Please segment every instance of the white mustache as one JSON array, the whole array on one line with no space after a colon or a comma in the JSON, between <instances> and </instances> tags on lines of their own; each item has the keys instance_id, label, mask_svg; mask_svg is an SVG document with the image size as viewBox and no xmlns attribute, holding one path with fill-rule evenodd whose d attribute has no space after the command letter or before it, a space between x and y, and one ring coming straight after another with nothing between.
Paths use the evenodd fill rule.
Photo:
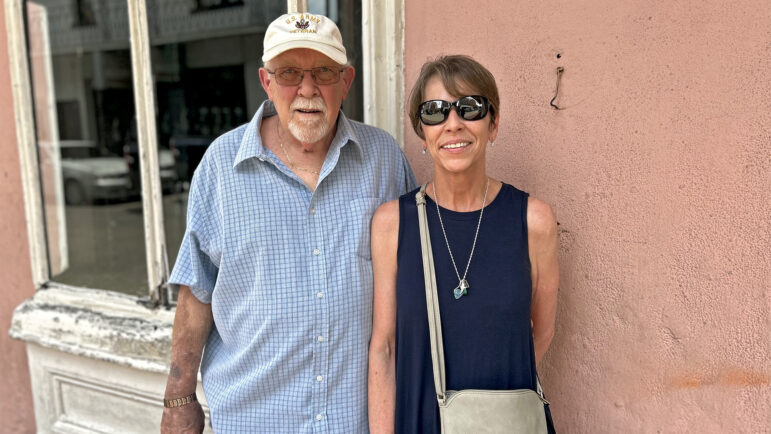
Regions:
<instances>
[{"instance_id":1,"label":"white mustache","mask_svg":"<svg viewBox=\"0 0 771 434\"><path fill-rule=\"evenodd\" d=\"M320 111L326 115L326 107L322 98L316 97L310 99L301 97L297 97L290 106L290 110L313 110Z\"/></svg>"}]
</instances>

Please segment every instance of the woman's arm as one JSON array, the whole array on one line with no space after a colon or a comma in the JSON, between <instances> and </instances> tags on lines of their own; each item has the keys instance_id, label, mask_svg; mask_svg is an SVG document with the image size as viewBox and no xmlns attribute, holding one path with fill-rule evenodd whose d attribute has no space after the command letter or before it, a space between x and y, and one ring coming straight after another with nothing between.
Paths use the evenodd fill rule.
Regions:
<instances>
[{"instance_id":1,"label":"woman's arm","mask_svg":"<svg viewBox=\"0 0 771 434\"><path fill-rule=\"evenodd\" d=\"M369 351L368 395L369 398L369 425L372 434L387 433L394 433L395 387L395 353L396 289L397 255L399 222L399 205L397 200L383 204L373 215L371 231L371 244L374 286L373 328Z\"/></svg>"},{"instance_id":2,"label":"woman's arm","mask_svg":"<svg viewBox=\"0 0 771 434\"><path fill-rule=\"evenodd\" d=\"M557 224L554 212L548 204L538 199L530 197L528 201L527 218L529 253L531 265L532 291L531 316L533 331L536 362L539 363L548 349L554 334L554 327L556 314L559 274L557 254L558 250Z\"/></svg>"}]
</instances>

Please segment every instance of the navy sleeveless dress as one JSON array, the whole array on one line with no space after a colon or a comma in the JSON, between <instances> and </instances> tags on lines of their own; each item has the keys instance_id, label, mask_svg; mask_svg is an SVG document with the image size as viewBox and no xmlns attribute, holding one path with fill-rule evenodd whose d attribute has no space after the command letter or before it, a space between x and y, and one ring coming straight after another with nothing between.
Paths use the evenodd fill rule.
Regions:
<instances>
[{"instance_id":1,"label":"navy sleeveless dress","mask_svg":"<svg viewBox=\"0 0 771 434\"><path fill-rule=\"evenodd\" d=\"M470 389L536 389L535 359L530 321L531 285L526 218L528 194L504 183L499 193L485 208L474 254L467 274L468 294L456 300L452 293L458 282L441 229L435 202L427 196L427 214L435 264L438 296L441 314L447 388L451 390ZM399 198L400 213L396 288L397 294L395 368L396 384L395 432L408 434L419 433L429 434L440 433L439 411L434 386L418 221L415 190ZM442 217L449 242L461 277L468 261L480 212L456 212L442 208Z\"/></svg>"}]
</instances>

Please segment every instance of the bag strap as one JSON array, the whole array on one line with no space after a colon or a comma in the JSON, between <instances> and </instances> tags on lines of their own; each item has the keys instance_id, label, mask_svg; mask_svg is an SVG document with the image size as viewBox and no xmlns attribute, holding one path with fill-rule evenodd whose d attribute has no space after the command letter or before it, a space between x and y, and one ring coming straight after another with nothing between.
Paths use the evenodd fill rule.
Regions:
<instances>
[{"instance_id":1,"label":"bag strap","mask_svg":"<svg viewBox=\"0 0 771 434\"><path fill-rule=\"evenodd\" d=\"M536 372L536 392L539 396L541 400L544 404L549 405L550 403L545 397L543 391L538 374Z\"/></svg>"},{"instance_id":2,"label":"bag strap","mask_svg":"<svg viewBox=\"0 0 771 434\"><path fill-rule=\"evenodd\" d=\"M445 369L440 310L438 302L435 271L430 236L428 226L426 208L426 182L415 195L417 205L424 274L426 300L430 337L433 373L436 395L441 406L445 404ZM536 392L547 406L549 403L545 398L539 378L536 372Z\"/></svg>"},{"instance_id":3,"label":"bag strap","mask_svg":"<svg viewBox=\"0 0 771 434\"><path fill-rule=\"evenodd\" d=\"M444 405L445 395L445 382L443 342L441 327L441 320L437 298L435 271L429 231L427 221L425 192L427 184L424 184L415 196L417 205L423 263L426 299L430 337L434 381L437 398L440 404Z\"/></svg>"}]
</instances>

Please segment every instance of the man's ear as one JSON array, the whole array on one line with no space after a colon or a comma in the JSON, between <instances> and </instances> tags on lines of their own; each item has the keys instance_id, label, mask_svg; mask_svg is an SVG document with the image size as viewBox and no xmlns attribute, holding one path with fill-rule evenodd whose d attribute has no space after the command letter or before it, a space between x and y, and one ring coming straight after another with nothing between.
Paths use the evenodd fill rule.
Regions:
<instances>
[{"instance_id":1,"label":"man's ear","mask_svg":"<svg viewBox=\"0 0 771 434\"><path fill-rule=\"evenodd\" d=\"M271 80L271 76L268 72L266 68L259 68L259 75L261 84L269 99L273 102L271 87L270 89Z\"/></svg>"},{"instance_id":2,"label":"man's ear","mask_svg":"<svg viewBox=\"0 0 771 434\"><path fill-rule=\"evenodd\" d=\"M351 66L347 66L342 72L341 78L344 85L343 100L345 100L347 96L349 90L354 80L355 76L355 69Z\"/></svg>"}]
</instances>

